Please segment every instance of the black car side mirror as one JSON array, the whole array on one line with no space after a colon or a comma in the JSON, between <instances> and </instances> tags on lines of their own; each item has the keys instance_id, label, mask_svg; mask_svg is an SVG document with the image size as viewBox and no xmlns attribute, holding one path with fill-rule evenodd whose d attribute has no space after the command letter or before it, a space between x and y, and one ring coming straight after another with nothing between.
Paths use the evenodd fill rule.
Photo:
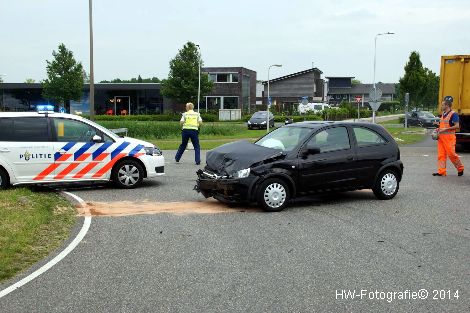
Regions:
<instances>
[{"instance_id":1,"label":"black car side mirror","mask_svg":"<svg viewBox=\"0 0 470 313\"><path fill-rule=\"evenodd\" d=\"M319 154L321 151L321 149L317 146L310 145L312 146L307 146L304 150L302 154L303 154L303 157L307 157L309 155Z\"/></svg>"}]
</instances>

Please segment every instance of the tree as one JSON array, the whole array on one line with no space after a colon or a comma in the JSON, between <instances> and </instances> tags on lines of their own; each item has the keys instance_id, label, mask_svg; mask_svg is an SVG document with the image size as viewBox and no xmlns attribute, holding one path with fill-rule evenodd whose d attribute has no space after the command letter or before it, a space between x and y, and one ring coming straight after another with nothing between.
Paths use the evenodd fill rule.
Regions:
<instances>
[{"instance_id":1,"label":"tree","mask_svg":"<svg viewBox=\"0 0 470 313\"><path fill-rule=\"evenodd\" d=\"M201 58L200 54L195 44L191 42L187 42L184 46L170 62L170 71L167 79L162 80L161 94L180 103L185 103L189 101L195 103L197 102L198 88L198 73L199 61ZM208 78L208 73L201 73L201 99L212 90L213 84Z\"/></svg>"},{"instance_id":2,"label":"tree","mask_svg":"<svg viewBox=\"0 0 470 313\"><path fill-rule=\"evenodd\" d=\"M132 78L128 80L123 80L119 78L113 79L111 81L105 80L100 81L100 83L160 83L160 79L156 78L158 77L146 78L141 78L140 74L138 77L139 78Z\"/></svg>"},{"instance_id":3,"label":"tree","mask_svg":"<svg viewBox=\"0 0 470 313\"><path fill-rule=\"evenodd\" d=\"M404 97L405 92L410 94L410 105L417 107L422 104L423 98L426 91L426 73L420 60L420 56L418 52L414 51L410 55L409 60L404 67L405 75L399 80L400 96Z\"/></svg>"},{"instance_id":4,"label":"tree","mask_svg":"<svg viewBox=\"0 0 470 313\"><path fill-rule=\"evenodd\" d=\"M424 68L426 79L424 89L423 101L423 105L425 105L427 109L435 109L439 104L438 93L439 95L439 86L440 78L433 72L429 68Z\"/></svg>"},{"instance_id":5,"label":"tree","mask_svg":"<svg viewBox=\"0 0 470 313\"><path fill-rule=\"evenodd\" d=\"M66 110L70 111L70 101L73 100L77 101L81 99L83 93L84 77L84 72L82 64L78 62L74 59L72 51L67 49L64 44L60 44L57 52L53 51L52 55L55 58L51 61L46 60L47 64L47 72L48 78L42 82L43 88L43 97L47 99L51 99L63 104Z\"/></svg>"},{"instance_id":6,"label":"tree","mask_svg":"<svg viewBox=\"0 0 470 313\"><path fill-rule=\"evenodd\" d=\"M363 83L358 79L352 79L351 81L352 85L355 85Z\"/></svg>"},{"instance_id":7,"label":"tree","mask_svg":"<svg viewBox=\"0 0 470 313\"><path fill-rule=\"evenodd\" d=\"M35 83L36 81L35 80L31 78L27 78L25 81L25 83Z\"/></svg>"}]
</instances>

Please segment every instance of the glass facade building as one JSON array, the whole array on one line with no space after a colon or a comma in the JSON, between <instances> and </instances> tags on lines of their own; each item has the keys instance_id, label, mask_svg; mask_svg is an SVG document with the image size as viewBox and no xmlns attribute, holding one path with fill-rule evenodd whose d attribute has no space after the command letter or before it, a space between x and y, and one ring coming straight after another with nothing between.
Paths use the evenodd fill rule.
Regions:
<instances>
[{"instance_id":1,"label":"glass facade building","mask_svg":"<svg viewBox=\"0 0 470 313\"><path fill-rule=\"evenodd\" d=\"M160 84L152 83L118 84L101 84L95 84L95 113L112 115L157 114L163 113L163 98L160 93ZM32 84L26 83L0 83L0 110L5 111L34 111L37 105L49 104L54 105L57 110L59 104L54 101L42 98L42 89L41 84L37 83ZM70 106L70 113L77 114L89 114L89 85L85 84L82 98L78 101L71 101Z\"/></svg>"}]
</instances>

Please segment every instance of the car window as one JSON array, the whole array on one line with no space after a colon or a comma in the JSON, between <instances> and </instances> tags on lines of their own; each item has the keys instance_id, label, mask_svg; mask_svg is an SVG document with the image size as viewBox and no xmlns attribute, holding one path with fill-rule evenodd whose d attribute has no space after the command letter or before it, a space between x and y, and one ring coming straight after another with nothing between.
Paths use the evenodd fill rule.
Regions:
<instances>
[{"instance_id":1,"label":"car window","mask_svg":"<svg viewBox=\"0 0 470 313\"><path fill-rule=\"evenodd\" d=\"M256 112L255 114L254 112L253 118L267 118L267 113L265 112Z\"/></svg>"},{"instance_id":2,"label":"car window","mask_svg":"<svg viewBox=\"0 0 470 313\"><path fill-rule=\"evenodd\" d=\"M353 128L357 143L359 147L367 146L386 143L386 140L380 135L374 131L373 131L369 129L359 127L355 127Z\"/></svg>"},{"instance_id":3,"label":"car window","mask_svg":"<svg viewBox=\"0 0 470 313\"><path fill-rule=\"evenodd\" d=\"M44 117L17 117L15 118L1 118L0 121L0 141L32 142L49 142L49 136L47 119Z\"/></svg>"},{"instance_id":4,"label":"car window","mask_svg":"<svg viewBox=\"0 0 470 313\"><path fill-rule=\"evenodd\" d=\"M314 109L317 110L322 110L323 109L322 105L314 105Z\"/></svg>"},{"instance_id":5,"label":"car window","mask_svg":"<svg viewBox=\"0 0 470 313\"><path fill-rule=\"evenodd\" d=\"M91 126L85 123L75 120L54 118L54 125L57 138L57 141L62 142L91 142L94 135L101 135L98 130Z\"/></svg>"},{"instance_id":6,"label":"car window","mask_svg":"<svg viewBox=\"0 0 470 313\"><path fill-rule=\"evenodd\" d=\"M308 141L308 146L312 146L320 148L320 153L348 149L350 149L350 145L348 133L346 127L333 127L335 128L330 128L322 131L317 134Z\"/></svg>"},{"instance_id":7,"label":"car window","mask_svg":"<svg viewBox=\"0 0 470 313\"><path fill-rule=\"evenodd\" d=\"M280 149L284 151L291 151L303 142L311 132L311 129L302 127L282 127L273 131L267 135L256 142L255 144L269 148Z\"/></svg>"}]
</instances>

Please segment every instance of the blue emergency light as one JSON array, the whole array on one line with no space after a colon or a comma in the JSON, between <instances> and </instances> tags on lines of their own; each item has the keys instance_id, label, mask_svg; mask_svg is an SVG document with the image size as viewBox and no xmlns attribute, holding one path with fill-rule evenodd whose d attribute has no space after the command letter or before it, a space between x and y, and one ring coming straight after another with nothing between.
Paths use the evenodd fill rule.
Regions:
<instances>
[{"instance_id":1,"label":"blue emergency light","mask_svg":"<svg viewBox=\"0 0 470 313\"><path fill-rule=\"evenodd\" d=\"M37 105L36 108L37 111L40 112L54 112L54 106L52 105Z\"/></svg>"}]
</instances>

